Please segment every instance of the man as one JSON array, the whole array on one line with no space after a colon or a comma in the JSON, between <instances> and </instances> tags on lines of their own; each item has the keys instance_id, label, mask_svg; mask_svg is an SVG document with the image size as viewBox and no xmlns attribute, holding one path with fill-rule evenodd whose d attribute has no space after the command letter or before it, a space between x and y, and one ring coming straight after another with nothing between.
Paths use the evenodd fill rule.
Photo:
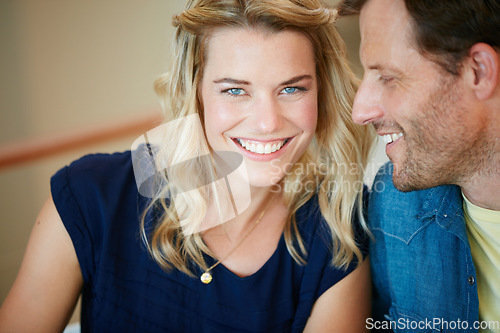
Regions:
<instances>
[{"instance_id":1,"label":"man","mask_svg":"<svg viewBox=\"0 0 500 333\"><path fill-rule=\"evenodd\" d=\"M374 237L370 251L374 289L374 319L367 320L367 328L389 328L397 332L451 332L476 332L488 325L492 332L500 332L500 31L500 0L456 0L452 1L410 0L344 0L339 6L339 15L360 14L361 45L360 54L365 73L353 107L353 119L360 124L372 124L387 144L386 152L391 161L380 170L374 182L370 203L369 218Z\"/></svg>"}]
</instances>

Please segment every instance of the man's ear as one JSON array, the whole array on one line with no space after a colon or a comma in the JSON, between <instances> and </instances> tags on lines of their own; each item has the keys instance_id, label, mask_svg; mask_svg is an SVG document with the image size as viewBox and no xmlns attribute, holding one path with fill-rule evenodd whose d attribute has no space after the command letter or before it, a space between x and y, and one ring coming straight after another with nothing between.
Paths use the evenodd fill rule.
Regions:
<instances>
[{"instance_id":1,"label":"man's ear","mask_svg":"<svg viewBox=\"0 0 500 333\"><path fill-rule=\"evenodd\" d=\"M477 98L483 100L490 98L497 88L499 80L499 70L500 62L499 55L494 48L487 44L483 43L477 43L470 48L468 61L466 66L470 66L473 76L469 82Z\"/></svg>"}]
</instances>

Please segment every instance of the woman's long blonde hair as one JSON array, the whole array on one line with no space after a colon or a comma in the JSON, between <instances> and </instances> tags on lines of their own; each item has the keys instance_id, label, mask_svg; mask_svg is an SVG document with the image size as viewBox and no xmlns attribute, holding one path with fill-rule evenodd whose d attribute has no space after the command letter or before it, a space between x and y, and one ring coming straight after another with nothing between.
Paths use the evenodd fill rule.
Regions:
<instances>
[{"instance_id":1,"label":"woman's long blonde hair","mask_svg":"<svg viewBox=\"0 0 500 333\"><path fill-rule=\"evenodd\" d=\"M352 221L356 215L366 229L362 211L363 176L373 138L372 129L354 124L351 118L351 110L357 86L357 82L346 61L344 44L334 26L336 10L325 7L319 0L190 0L184 12L174 17L173 22L177 29L174 41L172 69L158 79L155 86L165 111L175 118L180 118L195 114L203 121L203 111L199 93L204 67L206 43L213 29L228 27L254 28L273 33L290 30L302 33L310 39L314 49L318 83L318 122L315 138L306 152L278 185L284 194L285 203L289 209L289 215L284 230L285 239L289 252L298 263L306 263L307 253L298 230L295 214L299 208L317 193L321 212L332 233L333 264L344 268L355 258L361 263L362 255L355 241L355 232ZM164 179L158 182L165 184L156 194L144 214L141 223L142 235L154 259L166 270L174 267L191 276L196 265L205 270L207 266L202 253L210 254L199 233L184 233L179 221L182 214L184 221L195 221L205 215L207 209L206 194L202 190L168 199L172 189ZM185 125L164 139L170 141L168 154L172 160L182 160L183 156L201 155L209 149L203 131L196 131ZM174 171L178 177L193 177L194 172L202 172L195 165L189 171L184 167ZM151 226L147 221L149 214L157 217Z\"/></svg>"}]
</instances>

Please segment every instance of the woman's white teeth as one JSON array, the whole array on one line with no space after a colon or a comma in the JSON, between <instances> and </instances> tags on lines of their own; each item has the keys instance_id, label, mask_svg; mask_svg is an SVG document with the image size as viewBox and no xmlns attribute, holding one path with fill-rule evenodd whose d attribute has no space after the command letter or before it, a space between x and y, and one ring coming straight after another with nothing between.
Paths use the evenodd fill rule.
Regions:
<instances>
[{"instance_id":1,"label":"woman's white teeth","mask_svg":"<svg viewBox=\"0 0 500 333\"><path fill-rule=\"evenodd\" d=\"M283 147L283 146L287 141L287 140L271 143L267 143L265 144L261 143L249 142L242 139L237 139L238 143L247 150L258 154L269 154L275 152Z\"/></svg>"},{"instance_id":2,"label":"woman's white teeth","mask_svg":"<svg viewBox=\"0 0 500 333\"><path fill-rule=\"evenodd\" d=\"M383 136L383 139L386 144L392 143L393 142L397 140L404 135L401 133L394 133L392 134L387 134Z\"/></svg>"}]
</instances>

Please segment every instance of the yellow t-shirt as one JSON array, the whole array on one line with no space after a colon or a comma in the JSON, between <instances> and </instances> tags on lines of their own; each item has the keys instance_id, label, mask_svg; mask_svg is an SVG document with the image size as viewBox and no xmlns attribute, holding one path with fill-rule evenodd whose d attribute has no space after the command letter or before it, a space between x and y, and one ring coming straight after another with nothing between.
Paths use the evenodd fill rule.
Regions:
<instances>
[{"instance_id":1,"label":"yellow t-shirt","mask_svg":"<svg viewBox=\"0 0 500 333\"><path fill-rule=\"evenodd\" d=\"M488 321L496 321L495 325L490 325L490 329L484 329L479 332L500 332L500 229L500 211L495 211L482 208L471 203L464 195L464 208L467 231L476 272L479 303L479 317L483 325Z\"/></svg>"}]
</instances>

